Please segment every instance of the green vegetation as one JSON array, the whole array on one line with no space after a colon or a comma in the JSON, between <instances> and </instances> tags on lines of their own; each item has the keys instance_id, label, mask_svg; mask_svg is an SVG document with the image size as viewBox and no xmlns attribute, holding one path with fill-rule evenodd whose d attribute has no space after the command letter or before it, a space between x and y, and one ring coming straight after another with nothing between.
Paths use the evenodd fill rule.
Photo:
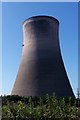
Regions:
<instances>
[{"instance_id":1,"label":"green vegetation","mask_svg":"<svg viewBox=\"0 0 80 120\"><path fill-rule=\"evenodd\" d=\"M13 96L3 96L2 99L2 120L80 120L80 107L79 105L80 101L77 99L69 97L70 98L58 98L55 96L49 96L47 93L47 95L39 97L29 97Z\"/></svg>"}]
</instances>

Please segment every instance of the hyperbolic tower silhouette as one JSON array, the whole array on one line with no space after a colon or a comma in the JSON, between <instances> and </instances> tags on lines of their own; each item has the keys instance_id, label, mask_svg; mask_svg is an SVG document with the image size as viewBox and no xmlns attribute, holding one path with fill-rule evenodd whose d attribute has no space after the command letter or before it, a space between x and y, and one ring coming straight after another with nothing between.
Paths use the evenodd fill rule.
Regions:
<instances>
[{"instance_id":1,"label":"hyperbolic tower silhouette","mask_svg":"<svg viewBox=\"0 0 80 120\"><path fill-rule=\"evenodd\" d=\"M35 16L28 19L23 22L23 35L24 39L23 42L22 55L20 65L15 83L12 91L12 95L29 96L35 96L44 95L48 93L49 95L53 95L51 94L54 93L58 96L60 97L67 96L74 96L69 80L66 73L62 58L59 43L59 22L57 19L50 16Z\"/></svg>"}]
</instances>

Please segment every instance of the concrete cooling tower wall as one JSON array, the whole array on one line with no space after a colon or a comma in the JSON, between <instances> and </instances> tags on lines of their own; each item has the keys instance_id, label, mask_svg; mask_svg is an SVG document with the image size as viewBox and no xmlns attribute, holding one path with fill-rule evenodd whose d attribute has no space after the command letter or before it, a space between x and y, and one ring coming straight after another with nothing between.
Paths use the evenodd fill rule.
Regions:
<instances>
[{"instance_id":1,"label":"concrete cooling tower wall","mask_svg":"<svg viewBox=\"0 0 80 120\"><path fill-rule=\"evenodd\" d=\"M59 41L59 24L58 20L52 17L46 16L37 16L27 19L23 24L23 34L24 38L23 42L22 55L20 65L16 79L12 92L12 95L29 96L38 96L47 94L52 95L54 92L57 96L61 97L68 96L74 96L72 89L70 85L69 80L66 73L63 62L60 50Z\"/></svg>"}]
</instances>

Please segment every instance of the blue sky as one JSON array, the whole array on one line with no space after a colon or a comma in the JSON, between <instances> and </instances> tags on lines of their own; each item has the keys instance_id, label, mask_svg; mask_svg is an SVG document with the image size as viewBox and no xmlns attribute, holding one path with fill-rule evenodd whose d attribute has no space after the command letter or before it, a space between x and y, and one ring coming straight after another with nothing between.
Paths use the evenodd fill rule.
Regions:
<instances>
[{"instance_id":1,"label":"blue sky","mask_svg":"<svg viewBox=\"0 0 80 120\"><path fill-rule=\"evenodd\" d=\"M80 92L80 53L79 55L80 47L80 33L79 35L80 27L80 3L79 1L78 8L78 87Z\"/></svg>"},{"instance_id":2,"label":"blue sky","mask_svg":"<svg viewBox=\"0 0 80 120\"><path fill-rule=\"evenodd\" d=\"M2 16L1 18L2 14L2 3L0 3L0 34L1 32L0 37L0 95L2 91Z\"/></svg>"},{"instance_id":3,"label":"blue sky","mask_svg":"<svg viewBox=\"0 0 80 120\"><path fill-rule=\"evenodd\" d=\"M13 3L2 3L2 51L2 56L3 60L2 73L3 80L2 81L3 86L2 87L2 94L10 94L15 81L19 66L20 62L21 55L22 49L23 35L22 26L22 22L26 19L33 16L38 15L47 15L52 16L58 19L60 23L59 26L59 39L61 50L62 55L65 67L72 87L75 94L76 94L78 85L78 3L72 2L59 2L56 3L52 2L39 3L33 2L35 3L21 2L15 2Z\"/></svg>"}]
</instances>

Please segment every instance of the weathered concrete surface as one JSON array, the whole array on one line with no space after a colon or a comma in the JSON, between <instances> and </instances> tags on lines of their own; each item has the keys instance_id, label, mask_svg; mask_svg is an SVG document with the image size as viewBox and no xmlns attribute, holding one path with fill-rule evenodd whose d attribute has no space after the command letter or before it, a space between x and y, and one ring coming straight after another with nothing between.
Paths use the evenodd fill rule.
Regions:
<instances>
[{"instance_id":1,"label":"weathered concrete surface","mask_svg":"<svg viewBox=\"0 0 80 120\"><path fill-rule=\"evenodd\" d=\"M73 92L71 87L66 73L61 55L59 43L59 24L58 20L52 17L44 16L35 16L37 17L33 17L23 22L23 32L24 38L23 42L22 55L21 61L19 69L15 83L12 91L12 95L31 96L35 96L44 95L47 93L51 95L51 94L55 92L56 95L60 97L63 96L74 96Z\"/></svg>"}]
</instances>

